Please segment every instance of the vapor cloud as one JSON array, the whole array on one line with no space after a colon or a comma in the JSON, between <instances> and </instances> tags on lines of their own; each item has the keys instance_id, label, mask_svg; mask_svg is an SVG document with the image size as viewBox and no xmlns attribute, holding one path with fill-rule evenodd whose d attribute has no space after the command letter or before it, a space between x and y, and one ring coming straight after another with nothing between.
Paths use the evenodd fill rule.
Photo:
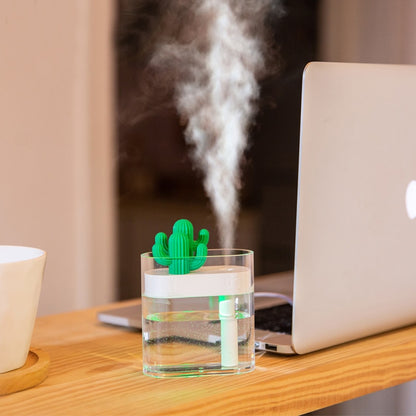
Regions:
<instances>
[{"instance_id":1,"label":"vapor cloud","mask_svg":"<svg viewBox=\"0 0 416 416\"><path fill-rule=\"evenodd\" d=\"M195 167L202 170L204 177L204 187L210 199L216 216L221 246L226 247L233 246L238 215L241 183L240 165L248 142L249 128L255 114L259 91L258 79L268 71L268 40L265 22L269 15L282 13L278 2L271 0L205 0L193 1L161 1L157 28L149 33L153 43L143 75L149 94L159 94L161 106L165 102L163 97L171 96L179 114L186 124L185 137L190 146Z\"/></svg>"}]
</instances>

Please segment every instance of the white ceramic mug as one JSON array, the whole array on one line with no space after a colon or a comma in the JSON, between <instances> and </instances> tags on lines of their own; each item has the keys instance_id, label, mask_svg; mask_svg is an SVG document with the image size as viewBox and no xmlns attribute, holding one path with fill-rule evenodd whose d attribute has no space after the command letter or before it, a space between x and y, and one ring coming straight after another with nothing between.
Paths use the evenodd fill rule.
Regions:
<instances>
[{"instance_id":1,"label":"white ceramic mug","mask_svg":"<svg viewBox=\"0 0 416 416\"><path fill-rule=\"evenodd\" d=\"M25 364L29 351L38 305L46 259L46 253L42 250L36 248L17 246L0 246L0 373L17 369Z\"/></svg>"}]
</instances>

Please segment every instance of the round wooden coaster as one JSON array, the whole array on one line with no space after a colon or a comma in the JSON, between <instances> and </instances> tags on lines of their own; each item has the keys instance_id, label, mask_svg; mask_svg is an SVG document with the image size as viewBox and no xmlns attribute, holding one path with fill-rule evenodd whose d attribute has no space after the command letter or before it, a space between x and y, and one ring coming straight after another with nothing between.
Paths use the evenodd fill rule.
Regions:
<instances>
[{"instance_id":1,"label":"round wooden coaster","mask_svg":"<svg viewBox=\"0 0 416 416\"><path fill-rule=\"evenodd\" d=\"M39 349L31 349L28 354L28 356L25 365L15 370L0 374L0 396L23 390L36 386L46 379L48 373L50 361L49 356L47 353Z\"/></svg>"}]
</instances>

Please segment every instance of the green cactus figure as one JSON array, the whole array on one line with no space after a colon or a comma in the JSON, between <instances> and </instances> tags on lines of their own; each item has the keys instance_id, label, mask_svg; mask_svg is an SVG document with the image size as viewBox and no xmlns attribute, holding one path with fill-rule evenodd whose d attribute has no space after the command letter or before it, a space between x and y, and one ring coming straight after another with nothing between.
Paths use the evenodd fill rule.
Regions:
<instances>
[{"instance_id":1,"label":"green cactus figure","mask_svg":"<svg viewBox=\"0 0 416 416\"><path fill-rule=\"evenodd\" d=\"M197 269L205 263L207 254L207 245L209 238L209 232L203 228L199 233L197 242L193 240L193 228L192 223L185 219L181 219L176 222L173 227L173 232L168 241L166 234L162 232L155 235L155 243L152 248L152 252L156 262L164 266L169 266L169 274L186 274L193 270Z\"/></svg>"}]
</instances>

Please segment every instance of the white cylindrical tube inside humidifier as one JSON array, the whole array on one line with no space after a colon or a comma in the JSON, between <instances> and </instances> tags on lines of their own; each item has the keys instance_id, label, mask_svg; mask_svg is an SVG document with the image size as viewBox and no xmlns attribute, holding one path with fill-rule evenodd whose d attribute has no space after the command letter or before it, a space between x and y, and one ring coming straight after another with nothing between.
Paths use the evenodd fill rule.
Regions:
<instances>
[{"instance_id":1,"label":"white cylindrical tube inside humidifier","mask_svg":"<svg viewBox=\"0 0 416 416\"><path fill-rule=\"evenodd\" d=\"M235 314L234 296L220 296L219 301L219 315L221 326L221 363L222 367L234 367L238 365L238 331L237 320Z\"/></svg>"}]
</instances>

